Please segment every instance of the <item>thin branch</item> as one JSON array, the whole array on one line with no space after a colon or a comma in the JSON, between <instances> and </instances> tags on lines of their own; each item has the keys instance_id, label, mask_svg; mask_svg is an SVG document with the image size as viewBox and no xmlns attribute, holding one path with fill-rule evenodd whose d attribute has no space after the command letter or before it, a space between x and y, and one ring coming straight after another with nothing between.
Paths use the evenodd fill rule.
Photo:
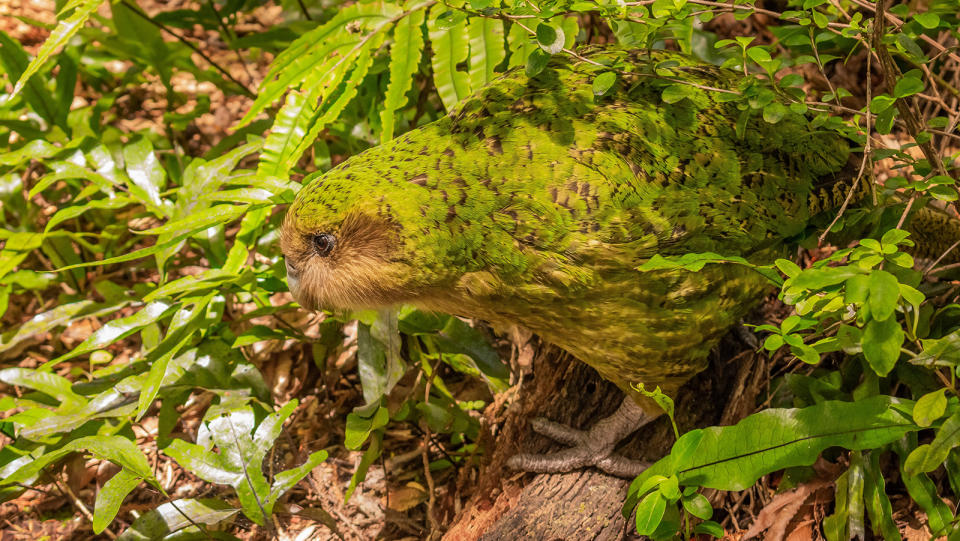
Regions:
<instances>
[{"instance_id":1,"label":"thin branch","mask_svg":"<svg viewBox=\"0 0 960 541\"><path fill-rule=\"evenodd\" d=\"M866 143L865 141L864 151L859 170L856 178L849 189L844 201L833 220L823 232L818 239L818 246L822 245L826 237L845 212L852 200L854 194L864 174L867 162L871 160L872 156L871 120L871 114L867 106L865 121ZM868 104L871 99L871 89L872 85L871 76L871 60L872 56L867 54L866 79L866 100Z\"/></svg>"},{"instance_id":2,"label":"thin branch","mask_svg":"<svg viewBox=\"0 0 960 541\"><path fill-rule=\"evenodd\" d=\"M122 4L126 6L131 12L170 35L198 54L206 61L218 71L241 88L244 94L251 98L255 98L256 94L239 81L224 68L217 63L196 46L186 39L155 20L139 10L139 8L128 0L121 0Z\"/></svg>"},{"instance_id":3,"label":"thin branch","mask_svg":"<svg viewBox=\"0 0 960 541\"><path fill-rule=\"evenodd\" d=\"M929 274L933 272L933 269L955 249L960 245L960 240L957 240L934 261L927 267L923 274Z\"/></svg>"}]
</instances>

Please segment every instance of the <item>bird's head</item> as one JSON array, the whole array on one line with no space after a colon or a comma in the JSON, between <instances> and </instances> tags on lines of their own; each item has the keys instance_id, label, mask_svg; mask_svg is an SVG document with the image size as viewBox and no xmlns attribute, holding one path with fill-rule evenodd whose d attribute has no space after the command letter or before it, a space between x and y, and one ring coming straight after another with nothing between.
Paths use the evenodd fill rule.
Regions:
<instances>
[{"instance_id":1,"label":"bird's head","mask_svg":"<svg viewBox=\"0 0 960 541\"><path fill-rule=\"evenodd\" d=\"M448 205L438 206L439 191L426 188L418 183L415 173L405 174L384 164L384 158L374 150L351 159L305 186L287 212L281 231L281 243L286 263L289 289L300 304L311 309L337 309L344 310L386 307L404 303L421 304L436 295L443 295L464 271L462 262L470 262L470 251L465 249L463 232L453 232L445 221Z\"/></svg>"}]
</instances>

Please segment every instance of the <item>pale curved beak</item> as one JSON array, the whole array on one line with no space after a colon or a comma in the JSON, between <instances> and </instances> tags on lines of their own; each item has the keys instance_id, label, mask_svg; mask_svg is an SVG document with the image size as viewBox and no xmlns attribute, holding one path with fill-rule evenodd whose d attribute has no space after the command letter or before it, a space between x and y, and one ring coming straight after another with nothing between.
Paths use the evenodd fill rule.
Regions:
<instances>
[{"instance_id":1,"label":"pale curved beak","mask_svg":"<svg viewBox=\"0 0 960 541\"><path fill-rule=\"evenodd\" d=\"M299 298L300 275L298 270L285 260L285 264L287 273L287 281L289 289L294 298Z\"/></svg>"}]
</instances>

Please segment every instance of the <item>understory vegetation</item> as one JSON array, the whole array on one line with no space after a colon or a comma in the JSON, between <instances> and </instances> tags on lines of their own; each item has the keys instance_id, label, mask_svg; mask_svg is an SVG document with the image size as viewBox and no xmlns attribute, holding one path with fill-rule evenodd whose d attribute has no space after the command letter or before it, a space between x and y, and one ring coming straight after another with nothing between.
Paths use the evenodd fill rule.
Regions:
<instances>
[{"instance_id":1,"label":"understory vegetation","mask_svg":"<svg viewBox=\"0 0 960 541\"><path fill-rule=\"evenodd\" d=\"M303 311L288 294L277 230L298 189L348 157L441 117L457 103L511 68L537 75L553 55L575 56L583 44L617 43L640 49L671 48L749 76L727 97L740 110L739 125L756 116L774 125L790 111L849 138L862 154L858 175L872 187L872 205L845 206L806 240L800 257L757 268L777 288L778 320L754 321L761 354L773 365L762 395L737 425L679 431L673 451L632 482L623 510L639 533L657 539L766 535L773 539L801 526L831 541L873 537L896 541L911 533L960 540L960 394L960 308L952 245L930 258L916 258L906 226L912 211L931 204L956 218L960 107L960 11L955 0L732 0L569 0L251 1L56 0L37 12L25 8L0 27L0 420L0 496L4 519L24 532L61 538L180 539L251 539L309 530L344 538L425 538L443 533L469 496L469 472L479 468L484 412L513 385L509 344L477 323L414 309L329 315ZM716 254L691 254L678 259L654 257L636 272L667 268L696 272L706 265L748 264ZM665 62L651 67L667 103L685 100L693 88L673 79ZM758 486L771 487L748 514L722 495ZM592 82L595 99L602 100L626 68L612 65ZM834 247L822 232L870 231ZM369 502L380 515L343 510L350 501ZM383 482L383 493L363 489L373 476ZM647 389L670 413L671 399ZM803 524L803 505L815 525Z\"/></svg>"}]
</instances>

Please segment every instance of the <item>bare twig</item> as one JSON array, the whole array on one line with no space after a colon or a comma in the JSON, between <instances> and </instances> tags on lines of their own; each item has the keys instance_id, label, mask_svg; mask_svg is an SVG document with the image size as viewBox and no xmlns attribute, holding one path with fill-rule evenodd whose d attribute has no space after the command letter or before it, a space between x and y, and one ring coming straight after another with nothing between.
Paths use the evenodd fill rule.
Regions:
<instances>
[{"instance_id":1,"label":"bare twig","mask_svg":"<svg viewBox=\"0 0 960 541\"><path fill-rule=\"evenodd\" d=\"M185 38L174 32L161 23L156 21L145 13L141 12L139 8L128 0L121 0L123 5L125 5L131 12L175 38L200 56L218 71L234 83L249 97L253 98L257 95L231 74L225 68L221 66L200 49Z\"/></svg>"}]
</instances>

